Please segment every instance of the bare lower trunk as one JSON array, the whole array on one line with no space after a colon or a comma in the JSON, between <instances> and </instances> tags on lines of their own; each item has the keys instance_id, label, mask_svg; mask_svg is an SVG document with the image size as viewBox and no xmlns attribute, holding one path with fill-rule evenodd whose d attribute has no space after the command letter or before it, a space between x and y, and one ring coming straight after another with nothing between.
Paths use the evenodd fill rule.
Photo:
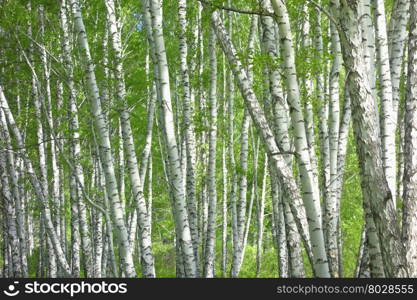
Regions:
<instances>
[{"instance_id":1,"label":"bare lower trunk","mask_svg":"<svg viewBox=\"0 0 417 300\"><path fill-rule=\"evenodd\" d=\"M410 31L408 45L408 68L407 89L405 117L404 168L404 183L402 237L403 242L406 248L406 253L407 265L410 271L409 276L413 277L417 277L417 205L416 201L417 195L417 176L415 171L417 167L417 148L416 144L417 138L417 88L416 84L417 78L417 0L411 0Z\"/></svg>"}]
</instances>

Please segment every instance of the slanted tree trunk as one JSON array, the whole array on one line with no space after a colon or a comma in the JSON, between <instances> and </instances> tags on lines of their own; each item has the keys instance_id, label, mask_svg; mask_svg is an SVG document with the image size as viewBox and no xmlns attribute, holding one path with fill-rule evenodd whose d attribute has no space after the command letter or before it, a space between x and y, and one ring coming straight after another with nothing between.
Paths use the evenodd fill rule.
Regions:
<instances>
[{"instance_id":1,"label":"slanted tree trunk","mask_svg":"<svg viewBox=\"0 0 417 300\"><path fill-rule=\"evenodd\" d=\"M407 37L407 26L410 13L409 9L410 5L410 0L395 0L392 7L390 23L389 24L388 37L389 59L391 81L392 83L393 119L394 125L398 128L399 107L401 94L400 91L401 73L403 62L403 58Z\"/></svg>"},{"instance_id":2,"label":"slanted tree trunk","mask_svg":"<svg viewBox=\"0 0 417 300\"><path fill-rule=\"evenodd\" d=\"M15 269L15 277L28 277L28 254L26 242L27 243L25 215L24 208L22 202L22 195L19 189L18 175L16 165L17 158L12 151L12 143L9 131L8 132L6 118L3 112L0 109L0 116L1 120L0 125L0 133L2 137L4 152L4 160L2 168L2 176L6 176L6 178L2 178L4 182L3 188L4 190L3 196L5 205L9 212L8 215L11 221L11 226L8 226L8 229L13 231L15 225L18 239L18 245L12 245L11 248L13 252L18 251L18 263ZM9 234L11 243L14 243L13 236ZM14 226L13 214L16 217ZM10 196L6 195L10 189ZM7 179L7 173L9 175L9 179Z\"/></svg>"},{"instance_id":3,"label":"slanted tree trunk","mask_svg":"<svg viewBox=\"0 0 417 300\"><path fill-rule=\"evenodd\" d=\"M184 91L183 103L184 111L184 119L186 151L186 167L186 185L187 205L189 218L190 228L192 236L193 246L197 265L199 265L198 258L198 229L197 222L196 199L196 145L193 118L193 90L190 81L189 70L187 61L188 51L188 47L186 37L187 27L186 0L179 0L179 17L180 33L179 37L180 49L180 66L182 78L181 78Z\"/></svg>"},{"instance_id":4,"label":"slanted tree trunk","mask_svg":"<svg viewBox=\"0 0 417 300\"><path fill-rule=\"evenodd\" d=\"M245 105L250 113L258 132L262 138L275 172L278 174L283 183L284 188L292 200L292 205L299 203L300 199L299 191L291 172L287 166L279 151L273 134L270 128L263 112L247 78L246 73L237 57L235 49L220 19L218 12L214 11L210 20L216 31L216 34L224 52L226 54L233 71L241 93L245 101ZM328 268L321 268L324 263L327 267L327 260L323 261L321 258L325 253L324 247L323 232L317 229L316 224L309 219L310 223L309 230L310 236L322 247L313 247L314 259L314 267L318 276L329 277ZM309 249L309 242L308 237L301 222L303 213L300 211L303 207L294 208L297 218L297 227L303 238L305 246Z\"/></svg>"},{"instance_id":5,"label":"slanted tree trunk","mask_svg":"<svg viewBox=\"0 0 417 300\"><path fill-rule=\"evenodd\" d=\"M325 216L323 221L325 228L327 248L330 270L333 277L338 277L338 267L339 263L338 260L339 256L338 249L338 221L339 217L338 204L338 200L336 193L336 188L338 173L337 165L338 161L339 119L340 119L339 106L339 75L341 63L340 43L339 36L334 24L330 23L331 37L331 49L333 57L333 62L329 79L329 145L330 179L328 189L328 197L325 204Z\"/></svg>"},{"instance_id":6,"label":"slanted tree trunk","mask_svg":"<svg viewBox=\"0 0 417 300\"><path fill-rule=\"evenodd\" d=\"M106 5L108 18L108 26L115 58L115 76L117 83L117 89L116 94L118 98L122 103L122 110L120 116L121 128L124 147L126 155L127 163L134 200L135 205L138 217L137 217L140 235L139 242L140 246L142 273L143 277L155 277L154 259L152 251L151 234L148 213L143 192L143 183L140 179L139 168L136 155L130 121L130 117L125 97L126 93L123 75L122 54L122 48L120 26L116 17L115 5L113 0L106 0ZM132 222L136 223L136 218L134 213Z\"/></svg>"},{"instance_id":7,"label":"slanted tree trunk","mask_svg":"<svg viewBox=\"0 0 417 300\"><path fill-rule=\"evenodd\" d=\"M24 277L23 270L20 242L17 229L19 224L16 217L15 195L12 190L12 185L9 180L7 162L12 150L8 141L8 131L5 116L2 110L0 112L0 137L6 142L0 153L0 194L5 213L5 219L4 221L7 234L7 244L5 244L6 249L10 249L9 272L8 276L13 277Z\"/></svg>"},{"instance_id":8,"label":"slanted tree trunk","mask_svg":"<svg viewBox=\"0 0 417 300\"><path fill-rule=\"evenodd\" d=\"M45 227L50 239L55 255L62 270L64 276L71 276L70 268L66 260L65 254L58 239L52 220L48 201L44 194L40 181L34 171L32 163L28 157L25 149L20 131L16 124L15 119L10 109L4 94L2 86L0 84L0 105L6 117L7 123L15 138L17 147L19 148L18 154L23 158L25 165L27 174L29 175L31 183L35 191L37 197L40 202L42 210L42 215L45 221ZM1 125L5 127L5 124Z\"/></svg>"},{"instance_id":9,"label":"slanted tree trunk","mask_svg":"<svg viewBox=\"0 0 417 300\"><path fill-rule=\"evenodd\" d=\"M361 45L361 38L359 22L360 9L358 0L352 1L341 0L339 9L336 13L338 20L344 62L348 72L348 81L351 100L353 125L357 146L361 175L361 184L365 201L369 202L372 213L380 240L380 244L386 275L392 277L407 276L408 272L405 261L405 250L399 239L400 231L397 223L395 210L391 193L384 174L381 153L381 143L379 139L377 120L377 115L374 109L373 97L367 76Z\"/></svg>"},{"instance_id":10,"label":"slanted tree trunk","mask_svg":"<svg viewBox=\"0 0 417 300\"><path fill-rule=\"evenodd\" d=\"M265 155L264 162L263 170L262 183L261 196L255 195L256 199L257 215L257 240L256 245L257 243L256 260L256 277L260 277L261 268L261 264L263 248L264 224L265 198L266 200L266 184L268 172L268 160L267 155Z\"/></svg>"},{"instance_id":11,"label":"slanted tree trunk","mask_svg":"<svg viewBox=\"0 0 417 300\"><path fill-rule=\"evenodd\" d=\"M395 143L396 121L396 112L393 103L393 90L391 78L389 53L385 14L385 5L383 0L375 0L375 29L377 50L378 70L380 80L381 98L381 127L382 149L382 157L385 175L394 203L394 209L396 206L396 147Z\"/></svg>"},{"instance_id":12,"label":"slanted tree trunk","mask_svg":"<svg viewBox=\"0 0 417 300\"><path fill-rule=\"evenodd\" d=\"M284 200L289 197L285 193L285 189L281 189L279 183L271 179L271 187L273 206L274 220L276 227L276 231L279 237L279 251L278 255L280 260L280 277L286 277L290 276L297 277L304 277L304 267L302 263L301 248L301 243L288 202ZM292 147L290 143L289 132L288 106L285 100L281 86L281 81L280 72L277 66L267 66L269 91L271 97L271 103L265 103L266 111L269 109L269 117L271 126L273 126L276 140L281 151L290 152ZM266 52L272 60L278 60L279 46L277 42L278 38L278 32L274 26L273 17L261 17L262 31L262 50ZM272 10L270 1L264 0L260 3L265 10ZM291 155L283 155L288 167L291 167L292 161ZM289 264L290 270L288 270L287 251L291 261ZM293 250L288 253L287 245ZM304 224L308 220L303 220ZM288 230L288 236L285 235Z\"/></svg>"},{"instance_id":13,"label":"slanted tree trunk","mask_svg":"<svg viewBox=\"0 0 417 300\"><path fill-rule=\"evenodd\" d=\"M116 232L120 254L121 263L124 275L128 277L135 277L136 273L134 268L132 252L130 248L127 229L124 220L124 215L121 204L118 190L113 159L111 151L110 137L108 127L103 112L95 74L95 68L92 60L86 32L78 1L70 0L71 5L76 33L77 33L78 43L81 50L81 56L84 61L85 71L87 83L88 95L91 105L91 109L98 137L99 151L102 162L106 183L107 194L110 200L110 205Z\"/></svg>"},{"instance_id":14,"label":"slanted tree trunk","mask_svg":"<svg viewBox=\"0 0 417 300\"><path fill-rule=\"evenodd\" d=\"M273 0L272 3L278 25L281 45L284 57L284 67L286 78L286 83L291 119L291 123L294 130L295 140L295 148L298 155L298 164L301 177L301 184L303 199L310 227L312 248L315 253L315 267L316 275L320 277L325 277L329 276L329 270L322 229L322 222L320 200L318 182L312 169L312 161L314 158L309 154L303 115L300 102L300 96L295 67L295 58L290 25L288 13L285 5L282 0Z\"/></svg>"},{"instance_id":15,"label":"slanted tree trunk","mask_svg":"<svg viewBox=\"0 0 417 300\"><path fill-rule=\"evenodd\" d=\"M360 22L362 37L363 54L364 62L366 63L368 78L374 103L374 109L377 114L377 121L378 125L380 124L379 115L379 103L377 95L376 76L376 64L375 66L376 59L375 28L373 23L372 12L372 0L364 0L359 3L361 15ZM337 8L339 0L335 0L332 2Z\"/></svg>"}]
</instances>

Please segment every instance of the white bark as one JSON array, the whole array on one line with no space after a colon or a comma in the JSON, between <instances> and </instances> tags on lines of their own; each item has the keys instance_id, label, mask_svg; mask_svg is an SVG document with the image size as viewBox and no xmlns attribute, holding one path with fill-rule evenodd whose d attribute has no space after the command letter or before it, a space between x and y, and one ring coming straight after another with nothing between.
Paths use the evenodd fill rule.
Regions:
<instances>
[{"instance_id":1,"label":"white bark","mask_svg":"<svg viewBox=\"0 0 417 300\"><path fill-rule=\"evenodd\" d=\"M283 200L289 196L285 195L285 191L279 191L279 183L270 182L273 189L273 209L276 231L280 240L279 245L280 273L280 277L286 277L290 276L297 277L303 277L304 271L301 254L300 239L288 202ZM265 102L266 112L269 108L270 122L271 126L273 126L276 140L280 149L285 152L290 152L292 148L288 132L289 130L288 106L285 100L281 86L281 81L280 72L277 66L268 66L267 73L269 84L269 92L271 96L271 104ZM261 17L263 33L262 31L262 48L269 56L274 61L278 60L278 31L274 26L274 20L270 17ZM283 155L288 166L291 167L292 161L291 155ZM261 4L263 8L268 10L272 9L269 2L264 0ZM303 227L307 229L307 218L302 219ZM293 250L287 254L287 240ZM289 266L291 270L288 270L288 265L287 255L293 261ZM303 205L299 202L296 206ZM285 235L288 230L288 236Z\"/></svg>"},{"instance_id":2,"label":"white bark","mask_svg":"<svg viewBox=\"0 0 417 300\"><path fill-rule=\"evenodd\" d=\"M134 268L133 259L128 239L128 234L124 220L124 216L119 196L113 159L111 149L108 126L103 113L95 73L95 67L92 60L86 32L79 5L78 0L70 0L71 4L75 28L77 34L78 42L84 62L88 93L91 104L91 109L98 137L99 149L106 181L106 188L110 202L110 206L116 231L119 246L121 263L125 276L130 277L135 277L136 273Z\"/></svg>"},{"instance_id":3,"label":"white bark","mask_svg":"<svg viewBox=\"0 0 417 300\"><path fill-rule=\"evenodd\" d=\"M407 37L407 26L410 13L409 8L410 4L410 0L395 0L392 8L388 34L389 60L392 86L393 100L393 112L394 124L398 127L397 121L399 116L398 113L399 113L398 109L400 101L400 89L401 73L403 62L403 58Z\"/></svg>"},{"instance_id":4,"label":"white bark","mask_svg":"<svg viewBox=\"0 0 417 300\"><path fill-rule=\"evenodd\" d=\"M282 0L273 0L272 5L277 18L276 20L278 24L281 45L284 56L284 67L286 78L288 101L290 107L291 123L294 131L296 152L298 153L299 167L301 178L302 196L308 218L311 237L312 248L315 253L315 267L316 275L320 277L325 277L329 276L329 270L323 237L320 198L318 184L312 169L312 158L309 153L308 148L306 133L304 125L304 119L300 102L300 96L295 67L295 57L289 18L286 7Z\"/></svg>"},{"instance_id":5,"label":"white bark","mask_svg":"<svg viewBox=\"0 0 417 300\"><path fill-rule=\"evenodd\" d=\"M390 69L390 64L385 14L385 6L383 0L375 0L376 4L375 9L375 27L377 51L379 77L380 81L381 97L381 127L382 149L382 158L385 175L394 203L394 208L396 205L396 147L395 143L396 121L396 112L394 109L393 100L392 85Z\"/></svg>"},{"instance_id":6,"label":"white bark","mask_svg":"<svg viewBox=\"0 0 417 300\"><path fill-rule=\"evenodd\" d=\"M15 203L15 196L12 189L8 174L7 160L8 160L7 156L10 156L12 150L4 143L0 152L0 195L3 205L5 213L5 219L3 220L7 234L7 241L5 241L5 247L10 250L10 258L8 262L9 266L9 272L8 276L13 277L24 277L20 243L17 230L18 225L16 215L17 213ZM0 111L0 136L3 140L7 140L8 130L3 111Z\"/></svg>"},{"instance_id":7,"label":"white bark","mask_svg":"<svg viewBox=\"0 0 417 300\"><path fill-rule=\"evenodd\" d=\"M268 125L268 123L248 80L246 73L236 55L236 51L225 30L219 16L218 12L214 12L211 19L212 23L216 30L216 34L225 54L226 54L234 74L245 103L250 113L258 132L262 138L270 159L273 164L275 170L283 182L284 187L289 196L292 198L294 203L298 203L300 195L298 188L291 172L280 154L273 134ZM309 225L310 235L314 243L312 248L315 256L314 266L317 276L328 277L329 275L324 245L323 233L321 229L321 224L317 224L317 215L314 215L314 218L309 219ZM315 210L314 203L306 203L306 205L310 204L310 213ZM300 226L299 231L303 230L298 219L297 221Z\"/></svg>"},{"instance_id":8,"label":"white bark","mask_svg":"<svg viewBox=\"0 0 417 300\"><path fill-rule=\"evenodd\" d=\"M268 160L267 155L265 155L264 162L263 170L262 183L261 196L259 197L255 194L256 199L257 215L257 237L256 268L256 277L260 277L261 267L261 263L263 248L264 223L264 212L265 208L266 190L266 184L268 171ZM256 185L256 180L255 183Z\"/></svg>"},{"instance_id":9,"label":"white bark","mask_svg":"<svg viewBox=\"0 0 417 300\"><path fill-rule=\"evenodd\" d=\"M140 246L142 273L143 277L155 277L154 256L153 258L152 248L150 227L147 208L143 193L143 183L140 179L139 168L135 151L132 131L130 121L130 117L125 97L126 93L123 75L122 54L122 48L120 26L116 17L115 5L113 0L106 0L106 4L108 19L108 26L115 57L115 77L117 81L117 89L116 93L118 100L122 102L122 110L120 114L121 129L122 133L124 148L126 155L127 163L134 200L138 217L137 218L139 228L140 238L139 242ZM136 223L136 219L134 215L132 222ZM131 253L134 250L130 249Z\"/></svg>"},{"instance_id":10,"label":"white bark","mask_svg":"<svg viewBox=\"0 0 417 300\"><path fill-rule=\"evenodd\" d=\"M175 135L175 126L173 118L171 99L170 84L168 66L166 55L162 26L162 5L159 0L150 0L150 10L152 18L153 39L155 45L156 61L158 68L158 75L161 99L160 104L162 115L162 121L164 128L164 135L167 148L168 160L168 165L171 188L174 200L176 225L178 229L177 241L180 243L181 247L183 262L185 269L185 277L197 277L197 266L192 241L186 204L183 187L183 179L180 164L179 151Z\"/></svg>"},{"instance_id":11,"label":"white bark","mask_svg":"<svg viewBox=\"0 0 417 300\"><path fill-rule=\"evenodd\" d=\"M18 265L16 269L20 271L15 273L16 277L28 277L28 262L27 258L28 252L26 243L27 243L25 215L25 210L22 201L19 182L18 181L18 175L16 165L17 158L12 152L12 143L10 134L6 127L6 118L2 110L0 110L0 116L1 120L0 125L0 133L2 136L4 153L0 154L0 155L4 154L5 163L2 167L2 177L6 176L4 179L2 178L5 182L3 189L5 189L6 195L4 195L6 209L10 203L12 205L9 215L10 219L14 219L13 215L14 213L16 217L15 221L18 241L18 245L12 246L12 251L18 251ZM7 195L7 190L10 190L10 196ZM11 231L14 225L12 226L8 226ZM6 177L9 173L9 179ZM9 181L10 184L6 183ZM12 243L13 239L11 239Z\"/></svg>"},{"instance_id":12,"label":"white bark","mask_svg":"<svg viewBox=\"0 0 417 300\"><path fill-rule=\"evenodd\" d=\"M228 196L227 191L228 193L227 185L228 181L227 178L226 153L226 147L223 143L222 148L222 188L222 235L221 266L222 276L224 277L226 276L227 254L227 228L228 222L227 215L228 217L227 210L227 202Z\"/></svg>"},{"instance_id":13,"label":"white bark","mask_svg":"<svg viewBox=\"0 0 417 300\"><path fill-rule=\"evenodd\" d=\"M208 224L205 247L205 277L209 278L214 277L215 257L216 227L216 215L217 199L216 176L216 163L217 131L217 63L216 38L214 30L211 28L209 39L210 67L210 83L209 102L210 114L209 147L208 178Z\"/></svg>"},{"instance_id":14,"label":"white bark","mask_svg":"<svg viewBox=\"0 0 417 300\"><path fill-rule=\"evenodd\" d=\"M12 131L19 149L19 153L23 159L26 167L26 171L30 178L31 183L35 191L37 197L41 204L42 210L42 214L45 220L45 225L52 245L59 264L62 269L65 276L69 276L71 274L69 265L66 260L65 254L58 239L52 220L48 201L46 199L42 189L41 183L34 171L32 164L26 153L20 131L16 123L4 94L2 86L0 84L0 105L6 117L8 125ZM1 125L5 127L5 124Z\"/></svg>"},{"instance_id":15,"label":"white bark","mask_svg":"<svg viewBox=\"0 0 417 300\"><path fill-rule=\"evenodd\" d=\"M337 226L339 217L338 204L339 199L336 196L336 187L337 179L339 175L337 166L338 160L339 121L340 116L339 109L339 75L341 63L340 43L338 34L334 24L331 22L331 49L333 57L333 62L329 79L329 93L330 97L329 102L329 142L330 180L328 188L329 193L325 205L325 216L323 221L325 228L327 247L327 252L329 261L329 265L332 277L339 277L338 270L338 226Z\"/></svg>"},{"instance_id":16,"label":"white bark","mask_svg":"<svg viewBox=\"0 0 417 300\"><path fill-rule=\"evenodd\" d=\"M410 21L410 29L408 45L408 67L407 90L405 113L405 137L404 148L405 152L404 175L403 215L402 236L402 240L406 247L406 257L410 272L409 277L417 277L417 206L416 202L417 192L417 177L416 173L417 163L417 148L416 144L417 140L417 84L416 86L417 77L417 1L411 0Z\"/></svg>"},{"instance_id":17,"label":"white bark","mask_svg":"<svg viewBox=\"0 0 417 300\"><path fill-rule=\"evenodd\" d=\"M386 275L392 277L407 276L407 271L404 259L404 247L400 243L398 238L400 233L397 222L394 205L388 185L385 178L380 151L381 147L378 134L377 115L374 109L374 105L361 48L361 35L359 29L359 2L342 0L340 4L338 21L339 25L343 57L348 73L349 91L352 103L352 110L353 126L357 144L360 167L361 171L362 189L364 196L369 203L378 233Z\"/></svg>"},{"instance_id":18,"label":"white bark","mask_svg":"<svg viewBox=\"0 0 417 300\"><path fill-rule=\"evenodd\" d=\"M178 0L179 10L179 17L180 33L179 37L180 51L180 67L182 78L181 78L184 91L183 102L184 112L184 120L186 148L187 161L186 164L187 168L186 173L186 182L187 204L189 220L192 237L194 251L196 259L198 258L198 229L197 222L196 199L196 144L194 130L193 115L193 90L191 85L187 60L188 52L188 47L186 38L187 28L186 0ZM198 264L198 259L196 263Z\"/></svg>"},{"instance_id":19,"label":"white bark","mask_svg":"<svg viewBox=\"0 0 417 300\"><path fill-rule=\"evenodd\" d=\"M373 0L364 0L360 2L361 15L360 22L362 38L363 52L364 61L367 67L367 74L370 86L374 104L374 109L377 114L377 119L378 125L380 124L379 117L379 112L376 81L376 58L375 47L376 49L375 40L375 27L373 23L371 1ZM338 3L340 0L334 0L334 3Z\"/></svg>"}]
</instances>

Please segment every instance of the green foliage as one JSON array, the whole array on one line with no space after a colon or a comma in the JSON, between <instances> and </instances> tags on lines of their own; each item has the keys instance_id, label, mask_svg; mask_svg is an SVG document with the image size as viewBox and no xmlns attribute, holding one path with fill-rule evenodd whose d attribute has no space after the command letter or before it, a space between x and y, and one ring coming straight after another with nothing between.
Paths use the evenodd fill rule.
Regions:
<instances>
[{"instance_id":1,"label":"green foliage","mask_svg":"<svg viewBox=\"0 0 417 300\"><path fill-rule=\"evenodd\" d=\"M39 248L35 248L32 254L28 258L28 263L29 277L32 278L36 278L37 276L36 272L39 261Z\"/></svg>"},{"instance_id":2,"label":"green foliage","mask_svg":"<svg viewBox=\"0 0 417 300\"><path fill-rule=\"evenodd\" d=\"M176 264L175 253L175 247L171 244L165 244L158 242L153 242L153 249L155 257L155 266L158 277L165 278L171 278L176 277L176 273L175 268Z\"/></svg>"},{"instance_id":3,"label":"green foliage","mask_svg":"<svg viewBox=\"0 0 417 300\"><path fill-rule=\"evenodd\" d=\"M269 248L262 254L262 260L260 278L272 278L277 277L278 264L276 252L274 248ZM246 248L244 260L241 271L240 276L242 278L252 278L256 277L256 246L248 245Z\"/></svg>"},{"instance_id":4,"label":"green foliage","mask_svg":"<svg viewBox=\"0 0 417 300\"><path fill-rule=\"evenodd\" d=\"M356 265L357 256L359 251L361 233L364 222L364 217L362 205L362 194L360 182L359 169L355 146L352 135L349 140L348 150L346 160L346 169L344 178L343 191L341 201L341 225L343 249L344 277L353 277Z\"/></svg>"}]
</instances>

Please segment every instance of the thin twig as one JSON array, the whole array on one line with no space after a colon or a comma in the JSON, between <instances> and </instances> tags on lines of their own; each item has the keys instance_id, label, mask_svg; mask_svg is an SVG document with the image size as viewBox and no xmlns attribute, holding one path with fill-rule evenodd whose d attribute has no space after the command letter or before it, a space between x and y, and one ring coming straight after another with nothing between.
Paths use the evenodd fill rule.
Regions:
<instances>
[{"instance_id":1,"label":"thin twig","mask_svg":"<svg viewBox=\"0 0 417 300\"><path fill-rule=\"evenodd\" d=\"M308 1L322 12L326 15L331 22L335 25L339 32L341 32L341 26L340 28L339 24L329 12L320 5L320 4L313 0L308 0Z\"/></svg>"},{"instance_id":2,"label":"thin twig","mask_svg":"<svg viewBox=\"0 0 417 300\"><path fill-rule=\"evenodd\" d=\"M208 5L214 8L243 14L255 15L266 16L274 17L274 14L268 12L263 10L258 11L254 11L239 9L216 4L214 3L212 3L206 0L196 0L198 1L205 5Z\"/></svg>"}]
</instances>

